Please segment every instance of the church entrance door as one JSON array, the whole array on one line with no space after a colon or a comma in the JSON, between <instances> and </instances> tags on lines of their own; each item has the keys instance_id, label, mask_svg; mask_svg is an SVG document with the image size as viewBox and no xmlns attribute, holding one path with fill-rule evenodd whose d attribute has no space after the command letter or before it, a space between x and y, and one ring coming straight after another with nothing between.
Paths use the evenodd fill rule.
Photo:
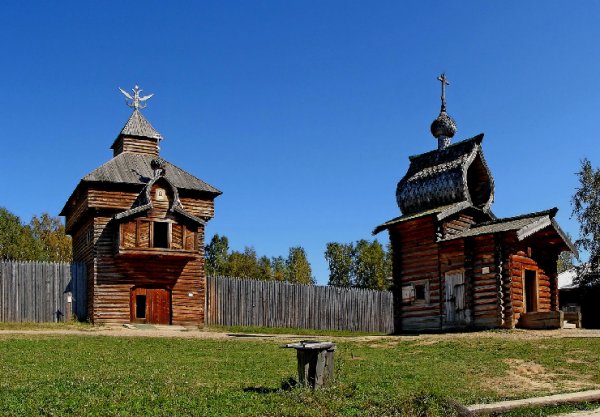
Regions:
<instances>
[{"instance_id":1,"label":"church entrance door","mask_svg":"<svg viewBox=\"0 0 600 417\"><path fill-rule=\"evenodd\" d=\"M469 320L469 317L465 308L465 294L464 271L454 271L445 273L445 292L444 296L445 304L445 320L447 324L467 324Z\"/></svg>"}]
</instances>

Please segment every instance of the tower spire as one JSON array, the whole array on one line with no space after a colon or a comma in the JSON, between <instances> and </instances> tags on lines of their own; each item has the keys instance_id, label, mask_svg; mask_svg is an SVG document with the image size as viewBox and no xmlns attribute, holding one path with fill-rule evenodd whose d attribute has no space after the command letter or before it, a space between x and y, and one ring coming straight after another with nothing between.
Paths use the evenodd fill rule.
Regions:
<instances>
[{"instance_id":1,"label":"tower spire","mask_svg":"<svg viewBox=\"0 0 600 417\"><path fill-rule=\"evenodd\" d=\"M457 131L456 123L446 112L446 106L445 87L450 84L444 73L443 73L436 79L441 82L442 91L441 98L441 108L438 116L431 125L431 133L438 141L438 150L442 150L449 146L451 142L451 139Z\"/></svg>"}]
</instances>

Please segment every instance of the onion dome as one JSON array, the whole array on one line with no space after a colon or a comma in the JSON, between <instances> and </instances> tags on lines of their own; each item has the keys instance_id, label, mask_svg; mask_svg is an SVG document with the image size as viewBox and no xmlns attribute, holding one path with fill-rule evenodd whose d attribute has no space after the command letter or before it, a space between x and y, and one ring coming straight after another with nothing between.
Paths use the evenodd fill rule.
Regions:
<instances>
[{"instance_id":1,"label":"onion dome","mask_svg":"<svg viewBox=\"0 0 600 417\"><path fill-rule=\"evenodd\" d=\"M444 109L440 113L438 117L432 122L431 127L431 132L434 137L439 138L442 136L444 137L451 138L456 134L457 128L456 124L452 117L447 114Z\"/></svg>"}]
</instances>

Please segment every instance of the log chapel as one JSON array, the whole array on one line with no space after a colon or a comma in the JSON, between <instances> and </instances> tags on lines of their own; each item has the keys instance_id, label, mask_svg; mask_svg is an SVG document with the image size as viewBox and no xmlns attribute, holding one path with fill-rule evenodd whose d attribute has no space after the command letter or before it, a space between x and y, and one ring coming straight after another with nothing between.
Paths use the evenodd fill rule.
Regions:
<instances>
[{"instance_id":1,"label":"log chapel","mask_svg":"<svg viewBox=\"0 0 600 417\"><path fill-rule=\"evenodd\" d=\"M74 262L84 262L87 268L87 318L94 323L140 323L202 325L204 320L205 281L204 266L204 225L214 214L214 199L222 193L217 189L160 157L159 148L162 137L142 114L141 110L149 96L141 96L141 89L136 85L132 94L123 91L133 112L112 144L113 158L83 177L67 201L60 214L66 217L66 231L72 238Z\"/></svg>"},{"instance_id":2,"label":"log chapel","mask_svg":"<svg viewBox=\"0 0 600 417\"><path fill-rule=\"evenodd\" d=\"M393 252L394 321L397 331L432 331L475 328L512 328L516 326L534 328L560 327L562 322L558 299L557 258L562 251L578 252L555 220L556 208L509 218L497 218L491 211L494 194L494 180L484 157L482 148L483 134L451 145L451 139L456 132L456 124L446 111L445 93L446 77L442 74L438 79L442 84L442 101L440 114L431 124L431 132L438 142L438 149L409 157L410 165L406 174L397 184L396 199L402 215L376 227L373 234L388 230Z\"/></svg>"}]
</instances>

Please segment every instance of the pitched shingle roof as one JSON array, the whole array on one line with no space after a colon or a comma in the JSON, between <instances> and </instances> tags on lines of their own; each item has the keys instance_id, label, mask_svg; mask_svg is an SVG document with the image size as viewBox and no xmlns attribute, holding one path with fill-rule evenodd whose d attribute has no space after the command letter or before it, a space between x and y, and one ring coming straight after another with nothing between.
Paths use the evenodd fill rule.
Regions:
<instances>
[{"instance_id":1,"label":"pitched shingle roof","mask_svg":"<svg viewBox=\"0 0 600 417\"><path fill-rule=\"evenodd\" d=\"M144 185L150 181L154 176L154 171L151 166L151 162L155 156L145 154L125 153L121 153L82 178L82 182L107 183L112 183ZM217 195L223 194L219 190L183 170L167 161L165 161L165 176L173 185L179 189L208 192Z\"/></svg>"},{"instance_id":2,"label":"pitched shingle roof","mask_svg":"<svg viewBox=\"0 0 600 417\"><path fill-rule=\"evenodd\" d=\"M435 214L437 220L441 220L449 216L464 210L472 210L484 213L479 209L465 202L458 203L426 210L421 212L404 215L397 217L377 226L372 232L373 236L384 230L396 224L422 217ZM495 216L490 211L486 211L485 214L489 218L495 219Z\"/></svg>"},{"instance_id":3,"label":"pitched shingle roof","mask_svg":"<svg viewBox=\"0 0 600 417\"><path fill-rule=\"evenodd\" d=\"M523 240L532 235L548 227L552 227L561 238L569 249L578 257L578 251L568 237L562 230L554 218L558 210L556 207L545 211L536 212L510 218L498 219L492 221L481 223L468 229L440 240L441 241L447 241L469 237L511 231L516 231L518 240Z\"/></svg>"},{"instance_id":4,"label":"pitched shingle roof","mask_svg":"<svg viewBox=\"0 0 600 417\"><path fill-rule=\"evenodd\" d=\"M491 174L484 160L480 145L483 139L483 133L475 137L455 144L441 150L435 150L419 155L409 157L410 165L407 173L398 184L396 195L399 208L406 215L421 212L439 207L461 202L467 202L471 205L488 210L493 200L493 182ZM469 174L470 170L476 174Z\"/></svg>"},{"instance_id":5,"label":"pitched shingle roof","mask_svg":"<svg viewBox=\"0 0 600 417\"><path fill-rule=\"evenodd\" d=\"M141 137L159 140L162 139L162 136L150 123L141 113L138 109L135 109L118 136L128 136ZM115 146L113 143L113 147Z\"/></svg>"}]
</instances>

